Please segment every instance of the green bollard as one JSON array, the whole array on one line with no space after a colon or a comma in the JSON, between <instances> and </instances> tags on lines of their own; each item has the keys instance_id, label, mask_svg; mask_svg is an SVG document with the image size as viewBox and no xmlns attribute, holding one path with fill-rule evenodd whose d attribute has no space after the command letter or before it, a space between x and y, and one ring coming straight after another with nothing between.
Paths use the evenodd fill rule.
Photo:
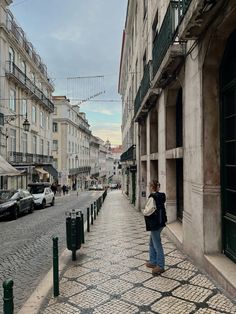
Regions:
<instances>
[{"instance_id":1,"label":"green bollard","mask_svg":"<svg viewBox=\"0 0 236 314\"><path fill-rule=\"evenodd\" d=\"M3 283L3 287L4 291L3 300L4 301L3 306L3 313L6 314L13 314L14 310L13 295L13 284L14 286L13 280L9 279L10 280L5 280Z\"/></svg>"},{"instance_id":2,"label":"green bollard","mask_svg":"<svg viewBox=\"0 0 236 314\"><path fill-rule=\"evenodd\" d=\"M81 218L81 243L85 243L84 236L84 215L82 211L80 212Z\"/></svg>"},{"instance_id":3,"label":"green bollard","mask_svg":"<svg viewBox=\"0 0 236 314\"><path fill-rule=\"evenodd\" d=\"M91 204L91 223L93 226L93 204Z\"/></svg>"},{"instance_id":4,"label":"green bollard","mask_svg":"<svg viewBox=\"0 0 236 314\"><path fill-rule=\"evenodd\" d=\"M96 220L97 209L96 202L95 200L94 205L94 220Z\"/></svg>"},{"instance_id":5,"label":"green bollard","mask_svg":"<svg viewBox=\"0 0 236 314\"><path fill-rule=\"evenodd\" d=\"M99 199L97 199L96 202L97 213L98 215L99 209Z\"/></svg>"},{"instance_id":6,"label":"green bollard","mask_svg":"<svg viewBox=\"0 0 236 314\"><path fill-rule=\"evenodd\" d=\"M89 206L87 209L87 232L90 232L90 223L89 225L90 219L89 210Z\"/></svg>"},{"instance_id":7,"label":"green bollard","mask_svg":"<svg viewBox=\"0 0 236 314\"><path fill-rule=\"evenodd\" d=\"M57 297L59 294L59 270L58 253L58 237L54 237L53 240L53 283L54 297Z\"/></svg>"}]
</instances>

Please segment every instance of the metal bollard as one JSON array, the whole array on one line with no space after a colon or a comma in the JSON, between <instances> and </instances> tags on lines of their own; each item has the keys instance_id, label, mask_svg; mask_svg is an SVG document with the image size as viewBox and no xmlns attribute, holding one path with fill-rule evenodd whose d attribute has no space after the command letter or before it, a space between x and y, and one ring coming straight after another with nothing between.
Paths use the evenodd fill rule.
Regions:
<instances>
[{"instance_id":1,"label":"metal bollard","mask_svg":"<svg viewBox=\"0 0 236 314\"><path fill-rule=\"evenodd\" d=\"M96 200L97 214L99 211L99 199Z\"/></svg>"},{"instance_id":2,"label":"metal bollard","mask_svg":"<svg viewBox=\"0 0 236 314\"><path fill-rule=\"evenodd\" d=\"M97 205L95 200L94 205L94 220L96 220L97 208L97 206L95 205Z\"/></svg>"},{"instance_id":3,"label":"metal bollard","mask_svg":"<svg viewBox=\"0 0 236 314\"><path fill-rule=\"evenodd\" d=\"M81 236L81 243L85 243L84 236L84 215L82 211L80 211L80 218L81 218L80 222L81 226L80 224Z\"/></svg>"},{"instance_id":4,"label":"metal bollard","mask_svg":"<svg viewBox=\"0 0 236 314\"><path fill-rule=\"evenodd\" d=\"M54 297L57 297L59 294L59 269L58 252L58 237L54 237L53 240L53 285Z\"/></svg>"},{"instance_id":5,"label":"metal bollard","mask_svg":"<svg viewBox=\"0 0 236 314\"><path fill-rule=\"evenodd\" d=\"M91 204L91 223L93 226L93 204Z\"/></svg>"},{"instance_id":6,"label":"metal bollard","mask_svg":"<svg viewBox=\"0 0 236 314\"><path fill-rule=\"evenodd\" d=\"M3 299L4 303L3 304L3 313L6 314L13 314L14 310L13 295L13 284L14 286L13 280L9 279L10 280L5 280L3 283L3 290L4 288Z\"/></svg>"},{"instance_id":7,"label":"metal bollard","mask_svg":"<svg viewBox=\"0 0 236 314\"><path fill-rule=\"evenodd\" d=\"M90 220L89 207L87 209L87 232L90 232Z\"/></svg>"}]
</instances>

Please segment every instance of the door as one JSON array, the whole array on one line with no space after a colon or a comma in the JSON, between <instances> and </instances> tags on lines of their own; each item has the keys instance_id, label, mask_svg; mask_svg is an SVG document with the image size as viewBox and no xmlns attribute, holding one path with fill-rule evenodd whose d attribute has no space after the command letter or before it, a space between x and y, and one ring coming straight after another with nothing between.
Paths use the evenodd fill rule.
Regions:
<instances>
[{"instance_id":1,"label":"door","mask_svg":"<svg viewBox=\"0 0 236 314\"><path fill-rule=\"evenodd\" d=\"M236 31L234 31L229 38L226 47L225 52L221 66L220 77L221 75L221 113L220 111L221 121L221 192L223 239L223 250L225 254L235 262L236 262Z\"/></svg>"}]
</instances>

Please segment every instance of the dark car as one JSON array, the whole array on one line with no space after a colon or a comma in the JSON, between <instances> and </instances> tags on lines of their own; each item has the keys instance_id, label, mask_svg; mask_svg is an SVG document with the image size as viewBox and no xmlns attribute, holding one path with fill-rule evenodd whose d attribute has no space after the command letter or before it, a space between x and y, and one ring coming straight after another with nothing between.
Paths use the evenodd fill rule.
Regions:
<instances>
[{"instance_id":1,"label":"dark car","mask_svg":"<svg viewBox=\"0 0 236 314\"><path fill-rule=\"evenodd\" d=\"M10 215L13 219L17 219L20 213L25 212L32 213L34 209L34 202L33 197L28 190L19 189L17 190L0 190L0 217Z\"/></svg>"}]
</instances>

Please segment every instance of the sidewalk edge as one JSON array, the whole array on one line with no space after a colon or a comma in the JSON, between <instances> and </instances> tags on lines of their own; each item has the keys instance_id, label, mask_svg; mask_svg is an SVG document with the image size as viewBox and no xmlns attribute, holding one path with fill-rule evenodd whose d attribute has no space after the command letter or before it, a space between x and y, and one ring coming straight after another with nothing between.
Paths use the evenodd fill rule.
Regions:
<instances>
[{"instance_id":1,"label":"sidewalk edge","mask_svg":"<svg viewBox=\"0 0 236 314\"><path fill-rule=\"evenodd\" d=\"M53 267L51 267L51 268L46 275L41 281L34 291L31 295L23 305L19 311L18 314L26 314L28 313L33 314L37 314L50 291L53 287ZM67 265L69 261L70 258L71 260L71 252L66 249L62 252L62 253L59 258L59 276L60 276L62 272Z\"/></svg>"}]
</instances>

